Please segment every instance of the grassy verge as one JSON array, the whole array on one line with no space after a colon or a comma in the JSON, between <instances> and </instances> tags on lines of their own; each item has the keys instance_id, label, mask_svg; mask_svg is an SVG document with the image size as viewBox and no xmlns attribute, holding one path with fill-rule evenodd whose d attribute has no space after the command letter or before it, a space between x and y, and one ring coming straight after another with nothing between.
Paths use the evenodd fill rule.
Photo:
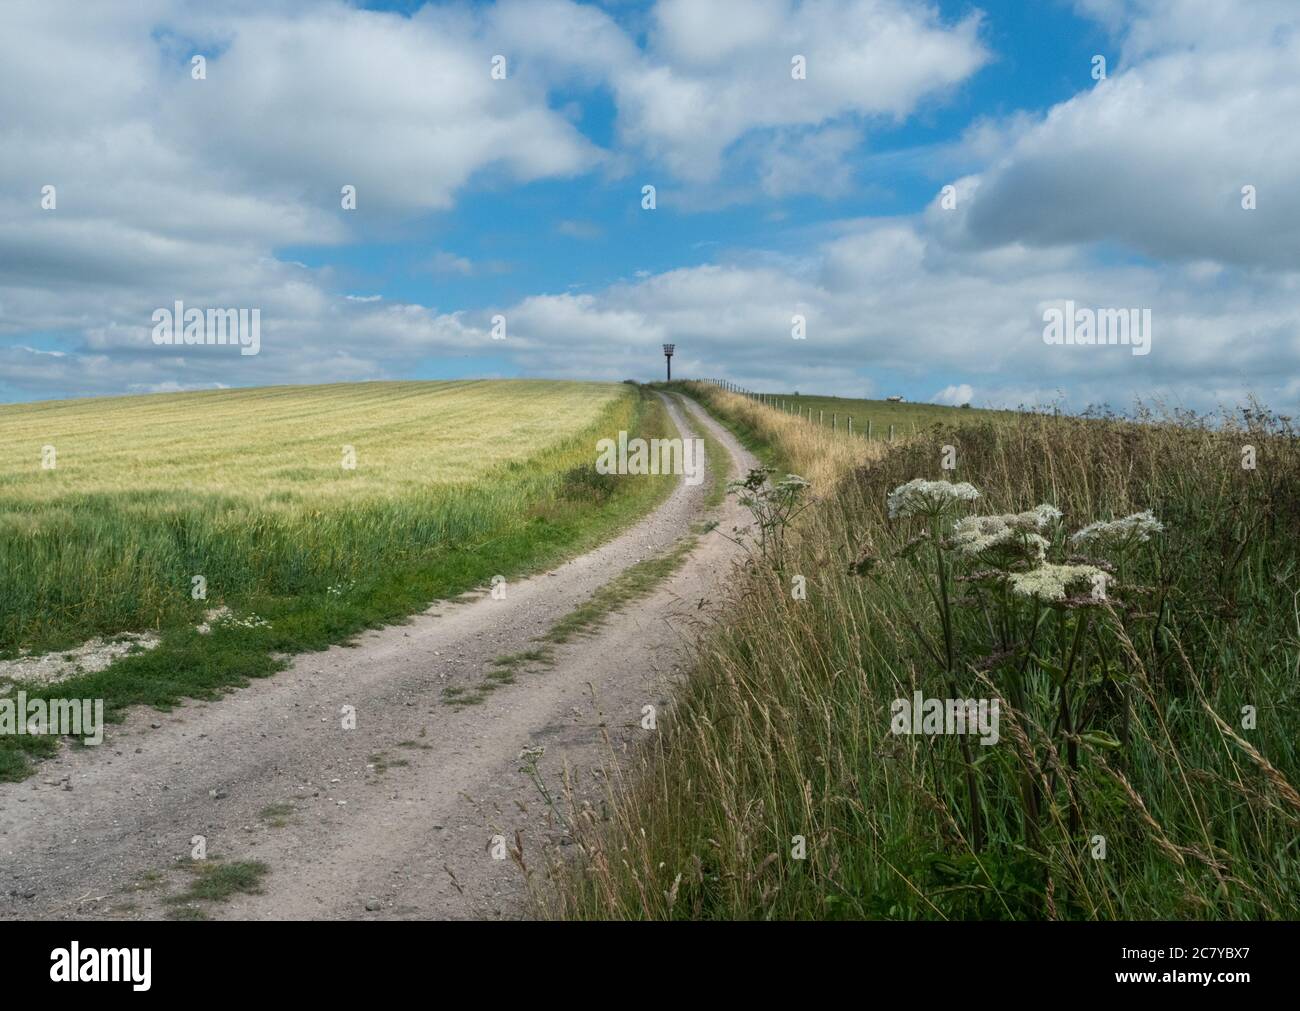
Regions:
<instances>
[{"instance_id":1,"label":"grassy verge","mask_svg":"<svg viewBox=\"0 0 1300 1011\"><path fill-rule=\"evenodd\" d=\"M674 385L704 405L743 445L757 456L763 464L777 470L796 473L809 480L818 491L829 490L845 471L880 456L886 450L883 445L849 437L844 432L813 425L754 400L722 390L709 384L689 381Z\"/></svg>"},{"instance_id":2,"label":"grassy verge","mask_svg":"<svg viewBox=\"0 0 1300 1011\"><path fill-rule=\"evenodd\" d=\"M608 797L609 822L574 807L565 814L577 837L577 860L556 860L546 912L566 918L1292 919L1300 914L1300 567L1300 444L1288 422L1252 412L1228 425L1056 418L1028 415L929 430L841 479L807 511L783 553L750 566L726 625L703 647L694 673L634 772ZM918 690L923 698L998 703L998 736L930 732L897 718ZM891 516L889 495L915 478L972 483L980 498L898 496ZM963 540L955 523L966 515L1001 516L1009 537ZM1138 520L1074 540L1081 527L1151 510L1163 528ZM807 450L787 440L778 449L790 460ZM807 578L806 598L790 592L795 574ZM956 472L942 469L946 446L955 449ZM1053 599L1052 574L1062 576L1061 599ZM999 525L963 527L984 537Z\"/></svg>"},{"instance_id":3,"label":"grassy verge","mask_svg":"<svg viewBox=\"0 0 1300 1011\"><path fill-rule=\"evenodd\" d=\"M287 665L286 656L345 641L366 629L393 623L427 607L434 600L450 598L488 582L495 574L510 578L551 565L602 542L658 504L672 490L672 477L597 475L594 471L594 440L622 428L647 438L673 435L663 404L648 391L630 388L591 425L534 461L508 463L484 485L468 488L456 498L455 512L476 526L471 535L459 537L433 531L401 551L378 559L336 544L330 555L356 575L331 586L300 587L277 585L223 598L240 620L216 624L208 635L197 632L194 608L177 606L160 625L161 644L151 651L123 657L101 672L80 675L44 688L18 683L30 698L103 699L107 721L119 720L126 707L144 704L167 710L185 698L212 699L252 678L269 676ZM59 745L56 736L0 735L0 780L18 780L32 773L31 759L52 754ZM185 597L188 580L178 581L177 598ZM379 510L370 520L382 524L388 518ZM518 486L501 491L516 474ZM480 523L482 513L493 518L492 523ZM503 498L512 508L498 507Z\"/></svg>"}]
</instances>

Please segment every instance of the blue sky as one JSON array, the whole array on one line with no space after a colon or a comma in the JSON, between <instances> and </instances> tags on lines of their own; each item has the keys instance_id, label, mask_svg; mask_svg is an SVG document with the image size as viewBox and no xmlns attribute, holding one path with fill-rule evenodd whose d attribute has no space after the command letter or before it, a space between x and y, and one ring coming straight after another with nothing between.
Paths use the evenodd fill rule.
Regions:
<instances>
[{"instance_id":1,"label":"blue sky","mask_svg":"<svg viewBox=\"0 0 1300 1011\"><path fill-rule=\"evenodd\" d=\"M0 400L379 378L493 376L654 379L662 340L678 343L678 374L725 376L749 386L1001 406L1061 400L1072 407L1153 397L1206 410L1254 394L1289 412L1300 394L1297 256L1300 208L1294 177L1300 68L1296 4L1263 0L1243 12L1205 0L992 0L982 3L899 0L683 0L598 4L554 0L467 4L148 1L134 6L20 1L6 7L0 42ZM250 358L219 347L161 347L151 340L151 313L173 304L260 308L263 349ZM1152 310L1151 354L1120 347L1056 347L1042 341L1044 310L1068 299L1082 306ZM487 63L498 52L508 59L506 80L491 80ZM790 79L793 53L807 58L807 80ZM357 209L339 206L343 184L357 186ZM794 315L808 319L808 340L790 339ZM492 340L490 318L506 317L508 338ZM644 184L657 187L657 208L641 209ZM1240 206L1245 184L1258 188L1258 207ZM1106 57L1107 80L1092 79L1094 56ZM40 206L44 186L56 187L57 207ZM201 80L190 73L196 53L208 62ZM939 203L945 185L955 186L956 207Z\"/></svg>"}]
</instances>

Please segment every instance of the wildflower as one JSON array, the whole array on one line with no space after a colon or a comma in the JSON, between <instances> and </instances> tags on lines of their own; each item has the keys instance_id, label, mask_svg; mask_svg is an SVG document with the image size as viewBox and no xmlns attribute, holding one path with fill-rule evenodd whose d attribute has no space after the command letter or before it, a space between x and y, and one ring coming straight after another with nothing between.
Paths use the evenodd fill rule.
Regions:
<instances>
[{"instance_id":1,"label":"wildflower","mask_svg":"<svg viewBox=\"0 0 1300 1011\"><path fill-rule=\"evenodd\" d=\"M954 502L971 501L979 497L979 492L967 482L955 484L945 481L928 481L918 477L896 488L887 498L888 514L891 519L917 515L937 515Z\"/></svg>"},{"instance_id":2,"label":"wildflower","mask_svg":"<svg viewBox=\"0 0 1300 1011\"><path fill-rule=\"evenodd\" d=\"M1097 578L1105 575L1101 568L1091 565L1066 565L1047 563L1025 573L1016 573L1009 576L1009 582L1014 593L1047 601L1065 601L1068 587L1082 583L1094 585Z\"/></svg>"},{"instance_id":3,"label":"wildflower","mask_svg":"<svg viewBox=\"0 0 1300 1011\"><path fill-rule=\"evenodd\" d=\"M1072 542L1078 544L1101 540L1114 541L1123 544L1147 542L1153 534L1164 532L1164 525L1148 510L1138 513L1134 513L1120 520L1094 522L1073 534L1071 538Z\"/></svg>"},{"instance_id":4,"label":"wildflower","mask_svg":"<svg viewBox=\"0 0 1300 1011\"><path fill-rule=\"evenodd\" d=\"M1049 504L1040 504L1032 510L1014 515L1016 521L1027 525L1032 523L1034 528L1040 530L1062 518L1062 511Z\"/></svg>"},{"instance_id":5,"label":"wildflower","mask_svg":"<svg viewBox=\"0 0 1300 1011\"><path fill-rule=\"evenodd\" d=\"M1026 512L1011 514L965 517L955 522L952 546L960 553L970 557L998 548L1021 549L1041 560L1051 543L1037 532L1060 518L1062 513L1054 507L1044 504Z\"/></svg>"}]
</instances>

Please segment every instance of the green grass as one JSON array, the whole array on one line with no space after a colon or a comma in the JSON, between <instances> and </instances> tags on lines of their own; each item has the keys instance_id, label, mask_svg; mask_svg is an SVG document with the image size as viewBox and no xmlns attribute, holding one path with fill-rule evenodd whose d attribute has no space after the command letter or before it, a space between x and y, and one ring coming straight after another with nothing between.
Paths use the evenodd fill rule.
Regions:
<instances>
[{"instance_id":1,"label":"green grass","mask_svg":"<svg viewBox=\"0 0 1300 1011\"><path fill-rule=\"evenodd\" d=\"M28 696L102 699L111 722L129 705L173 706L186 697L206 699L284 668L286 655L325 648L486 583L497 573L511 579L592 547L652 508L671 490L672 478L602 476L594 473L595 440L623 429L648 438L672 434L660 400L634 386L560 383L405 383L231 392L230 400L208 394L0 407L0 627L10 653L145 627L162 633L159 648L121 658L105 671L79 675ZM0 780L20 779L31 772L30 759L53 753L57 738L26 735L0 737ZM32 470L29 450L46 440L62 447L55 472ZM239 621L217 624L207 636L195 630L204 610L226 604ZM359 453L357 471L339 469L337 444L346 437ZM295 459L329 453L332 461L301 465L286 479L284 445ZM191 574L207 576L207 600L190 599ZM209 450L227 439L212 433L240 432L237 449ZM75 433L92 432L80 449Z\"/></svg>"},{"instance_id":2,"label":"green grass","mask_svg":"<svg viewBox=\"0 0 1300 1011\"><path fill-rule=\"evenodd\" d=\"M240 894L261 894L261 881L271 868L259 861L246 861L227 863L214 859L189 862L185 867L193 876L191 882L183 892L167 897L164 902L172 908L171 917L175 919L205 919L206 915L201 907L195 907L195 903L213 903L224 902Z\"/></svg>"},{"instance_id":3,"label":"green grass","mask_svg":"<svg viewBox=\"0 0 1300 1011\"><path fill-rule=\"evenodd\" d=\"M769 395L771 400L784 402L786 410L795 413L811 414L811 423L835 428L846 433L851 418L854 436L873 439L888 441L891 425L896 440L913 435L935 425L961 425L990 420L990 416L1006 418L1007 413L973 408L964 408L930 404L802 395L790 393L774 393Z\"/></svg>"},{"instance_id":4,"label":"green grass","mask_svg":"<svg viewBox=\"0 0 1300 1011\"><path fill-rule=\"evenodd\" d=\"M673 548L661 555L635 563L599 589L592 597L562 619L548 631L544 639L550 643L561 644L569 642L578 636L591 634L605 622L610 615L623 609L628 604L649 594L665 579L678 569L695 545L695 537L683 537Z\"/></svg>"},{"instance_id":5,"label":"green grass","mask_svg":"<svg viewBox=\"0 0 1300 1011\"><path fill-rule=\"evenodd\" d=\"M377 753L368 756L368 763L374 767L373 771L377 774L381 774L385 772L390 768L399 767L406 767L411 764L407 759L397 758L391 758L383 753Z\"/></svg>"},{"instance_id":6,"label":"green grass","mask_svg":"<svg viewBox=\"0 0 1300 1011\"><path fill-rule=\"evenodd\" d=\"M569 918L814 919L1296 919L1300 912L1300 611L1300 441L1288 422L1252 412L1218 428L1187 417L1140 423L1014 415L930 430L850 473L807 512L784 554L751 566L726 623L703 645L693 674L632 774L611 789L609 823L590 817L574 800L564 816L579 837L544 911ZM1034 564L994 552L966 559L949 542L952 521L964 513L1020 512L1042 503L1059 507L1065 518L1044 528L1051 561L1079 554L1115 568L1107 602L1044 603L1010 592L1010 574ZM986 748L959 736L895 735L891 727L892 702L917 690L931 698L994 698L1001 702L1001 741ZM917 477L972 482L982 497L932 523L918 517L889 517L885 502L892 490ZM1150 508L1166 527L1151 542L1126 548L1075 545L1066 538L1082 526ZM957 448L956 473L939 469L943 444ZM796 573L808 579L806 600L789 592ZM1247 443L1259 453L1256 470L1240 466Z\"/></svg>"},{"instance_id":7,"label":"green grass","mask_svg":"<svg viewBox=\"0 0 1300 1011\"><path fill-rule=\"evenodd\" d=\"M266 806L259 812L258 816L260 820L264 821L271 827L279 828L284 827L289 823L289 818L297 811L291 803L275 803Z\"/></svg>"}]
</instances>

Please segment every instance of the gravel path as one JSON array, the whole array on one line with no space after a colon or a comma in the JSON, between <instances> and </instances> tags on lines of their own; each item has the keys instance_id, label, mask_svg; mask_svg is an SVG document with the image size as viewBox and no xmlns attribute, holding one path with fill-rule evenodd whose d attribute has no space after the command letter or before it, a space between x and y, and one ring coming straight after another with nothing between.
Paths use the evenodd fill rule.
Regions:
<instances>
[{"instance_id":1,"label":"gravel path","mask_svg":"<svg viewBox=\"0 0 1300 1011\"><path fill-rule=\"evenodd\" d=\"M213 919L492 918L526 915L523 875L512 859L493 859L492 836L522 839L525 862L537 863L542 844L563 841L517 757L524 748L546 748L538 767L548 785L557 790L566 765L579 793L598 805L611 740L619 753L649 733L640 728L642 705L664 706L684 659L683 648L716 613L737 549L717 533L704 536L675 574L590 636L555 648L555 664L499 688L479 704L457 709L442 697L447 686L474 687L501 655L518 652L629 565L664 552L704 516L707 482L691 489L681 481L664 505L616 539L549 572L509 585L503 601L482 593L437 604L408 623L360 635L352 645L297 656L289 669L212 703L194 702L166 714L140 708L112 727L100 748L65 748L24 783L0 784L0 919L152 918L168 915L163 898L184 888L194 837L204 836L209 859L265 862L263 893L202 906ZM688 400L689 420L672 400L668 411L682 433L706 426L732 456L732 474L757 463L721 426ZM717 511L725 529L741 521L730 499ZM341 728L343 706L355 707L356 729Z\"/></svg>"}]
</instances>

